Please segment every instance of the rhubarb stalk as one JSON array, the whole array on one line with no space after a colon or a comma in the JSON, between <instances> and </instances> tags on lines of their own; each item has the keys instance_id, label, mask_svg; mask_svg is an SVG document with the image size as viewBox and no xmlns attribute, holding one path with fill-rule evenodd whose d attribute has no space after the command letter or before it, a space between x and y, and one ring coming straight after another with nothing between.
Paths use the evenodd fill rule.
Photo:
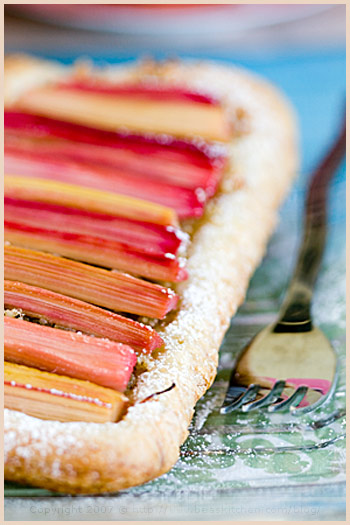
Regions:
<instances>
[{"instance_id":1,"label":"rhubarb stalk","mask_svg":"<svg viewBox=\"0 0 350 525\"><path fill-rule=\"evenodd\" d=\"M112 215L86 211L63 206L19 199L14 199L5 196L4 200L5 210L5 220L18 223L19 217L22 224L37 227L44 225L49 225L59 231L67 231L73 233L88 234L99 238L122 243L141 253L161 257L168 253L176 254L180 247L188 242L188 235L178 228L171 226L164 226L121 218L116 215Z\"/></svg>"},{"instance_id":2,"label":"rhubarb stalk","mask_svg":"<svg viewBox=\"0 0 350 525\"><path fill-rule=\"evenodd\" d=\"M7 362L4 363L4 404L5 408L22 412L37 418L64 422L81 421L101 423L118 421L124 414L128 406L128 398L120 392L85 381L45 372L32 368Z\"/></svg>"},{"instance_id":3,"label":"rhubarb stalk","mask_svg":"<svg viewBox=\"0 0 350 525\"><path fill-rule=\"evenodd\" d=\"M179 298L171 289L115 271L110 271L42 252L11 246L5 246L4 253L5 264L4 268L5 278L9 280L18 281L51 290L84 301L116 311L158 318L164 318L167 313L175 308Z\"/></svg>"},{"instance_id":4,"label":"rhubarb stalk","mask_svg":"<svg viewBox=\"0 0 350 525\"><path fill-rule=\"evenodd\" d=\"M78 185L128 196L149 201L173 209L181 219L195 217L199 217L203 214L205 202L217 185L218 176L214 182L212 177L208 177L208 181L202 186L191 188L174 185L149 177L147 173L141 173L93 163L87 159L80 160L72 159L66 154L66 146L61 150L55 147L55 143L51 143L47 153L43 154L43 146L39 142L34 150L26 153L21 150L12 152L5 148L5 172L25 176L55 180L66 183ZM72 146L74 152L80 148ZM92 150L84 145L85 150ZM182 165L177 170L182 171Z\"/></svg>"},{"instance_id":5,"label":"rhubarb stalk","mask_svg":"<svg viewBox=\"0 0 350 525\"><path fill-rule=\"evenodd\" d=\"M107 213L130 219L142 221L166 226L178 224L177 217L175 212L171 209L161 205L135 198L81 186L56 181L37 178L30 178L13 175L6 175L4 187L6 196L16 199L30 200L44 203L55 204L81 209L88 211L100 213Z\"/></svg>"},{"instance_id":6,"label":"rhubarb stalk","mask_svg":"<svg viewBox=\"0 0 350 525\"><path fill-rule=\"evenodd\" d=\"M123 94L114 93L110 94L79 90L73 88L56 86L44 86L25 92L17 101L17 107L25 111L39 115L111 131L122 128L144 133L150 132L157 133L163 133L181 137L198 136L208 140L229 141L231 136L231 129L223 107L217 105L197 103L190 100L156 100L147 97L147 93L135 96L131 93Z\"/></svg>"},{"instance_id":7,"label":"rhubarb stalk","mask_svg":"<svg viewBox=\"0 0 350 525\"><path fill-rule=\"evenodd\" d=\"M127 132L107 131L84 126L31 114L12 111L5 111L4 117L5 129L5 152L28 152L32 150L36 143L40 143L42 155L50 155L50 147L57 148L61 156L77 160L95 163L129 171L136 171L145 176L173 184L194 189L198 187L204 187L212 171L221 171L227 161L227 152L225 148L217 143L212 144L192 137L188 139L176 139L169 135L165 136L152 134L143 135Z\"/></svg>"},{"instance_id":8,"label":"rhubarb stalk","mask_svg":"<svg viewBox=\"0 0 350 525\"><path fill-rule=\"evenodd\" d=\"M170 254L166 254L162 257L153 257L135 251L120 243L113 241L107 241L102 238L63 231L59 231L55 229L34 227L18 222L5 221L5 240L19 246L36 250L41 250L61 255L72 259L98 265L107 268L111 268L129 272L135 275L163 281L177 282L185 280L188 276L187 272L181 260Z\"/></svg>"},{"instance_id":9,"label":"rhubarb stalk","mask_svg":"<svg viewBox=\"0 0 350 525\"><path fill-rule=\"evenodd\" d=\"M129 346L103 338L99 338L45 326L23 320L4 316L4 350L5 360L16 363L88 381L123 392L128 383L136 361L136 356L134 352Z\"/></svg>"},{"instance_id":10,"label":"rhubarb stalk","mask_svg":"<svg viewBox=\"0 0 350 525\"><path fill-rule=\"evenodd\" d=\"M163 340L157 332L148 326L128 318L67 296L38 287L31 286L21 282L5 280L4 287L4 299L5 307L9 309L15 308L20 310L28 316L39 319L41 323L50 323L58 327L80 331L86 334L110 339L130 346L138 353L149 353L163 345Z\"/></svg>"}]
</instances>

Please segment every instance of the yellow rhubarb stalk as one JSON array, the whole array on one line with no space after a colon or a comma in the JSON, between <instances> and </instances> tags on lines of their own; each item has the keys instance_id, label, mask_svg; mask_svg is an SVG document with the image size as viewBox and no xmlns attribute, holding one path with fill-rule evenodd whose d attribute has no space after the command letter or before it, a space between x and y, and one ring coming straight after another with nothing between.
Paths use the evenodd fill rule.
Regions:
<instances>
[{"instance_id":1,"label":"yellow rhubarb stalk","mask_svg":"<svg viewBox=\"0 0 350 525\"><path fill-rule=\"evenodd\" d=\"M26 91L17 102L17 108L34 114L110 131L114 131L125 128L138 133L163 133L181 137L189 137L198 136L207 140L226 141L230 139L232 131L224 108L220 105L202 104L187 100L164 100L140 96L123 95L116 93L111 94L82 91L67 87L57 86L46 86Z\"/></svg>"},{"instance_id":2,"label":"yellow rhubarb stalk","mask_svg":"<svg viewBox=\"0 0 350 525\"><path fill-rule=\"evenodd\" d=\"M4 362L4 402L5 408L22 412L34 417L49 420L55 420L63 422L76 421L81 421L101 423L118 421L124 414L128 406L128 398L120 392L94 384L90 382L71 378L12 363Z\"/></svg>"},{"instance_id":3,"label":"yellow rhubarb stalk","mask_svg":"<svg viewBox=\"0 0 350 525\"><path fill-rule=\"evenodd\" d=\"M177 216L173 209L154 203L136 198L100 190L57 181L53 180L14 175L5 175L4 191L7 197L61 205L88 211L116 215L126 218L160 225L171 226L177 225L178 221Z\"/></svg>"}]
</instances>

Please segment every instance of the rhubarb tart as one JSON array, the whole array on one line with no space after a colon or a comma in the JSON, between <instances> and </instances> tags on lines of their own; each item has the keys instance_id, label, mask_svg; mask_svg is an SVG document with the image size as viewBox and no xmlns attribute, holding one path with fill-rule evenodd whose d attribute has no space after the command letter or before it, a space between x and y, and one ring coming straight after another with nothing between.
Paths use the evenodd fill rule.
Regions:
<instances>
[{"instance_id":1,"label":"rhubarb tart","mask_svg":"<svg viewBox=\"0 0 350 525\"><path fill-rule=\"evenodd\" d=\"M277 219L277 212L298 168L297 133L292 110L282 95L267 83L240 69L207 62L168 61L163 63L147 61L98 70L85 63L68 66L24 56L9 56L5 62L4 303L5 479L72 494L111 492L144 483L168 471L176 462L197 402L215 379L220 345L231 318L244 299L249 280L262 257Z\"/></svg>"}]
</instances>

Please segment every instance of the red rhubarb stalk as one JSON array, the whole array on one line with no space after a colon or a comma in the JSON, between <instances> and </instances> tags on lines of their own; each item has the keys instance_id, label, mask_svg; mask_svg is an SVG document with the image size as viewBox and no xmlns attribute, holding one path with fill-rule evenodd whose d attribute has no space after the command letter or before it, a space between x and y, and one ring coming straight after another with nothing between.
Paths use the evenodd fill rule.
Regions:
<instances>
[{"instance_id":1,"label":"red rhubarb stalk","mask_svg":"<svg viewBox=\"0 0 350 525\"><path fill-rule=\"evenodd\" d=\"M6 157L5 170L9 173L21 173L12 169L14 162L22 160L33 163L35 159L48 162L50 169L54 169L56 159L78 162L102 167L107 166L122 174L126 173L134 177L138 175L151 180L195 190L201 187L209 196L213 194L222 175L226 162L227 153L223 147L216 144L210 144L203 141L189 141L177 140L170 136L145 136L112 132L85 127L70 123L24 113L7 112L5 114L5 149Z\"/></svg>"},{"instance_id":2,"label":"red rhubarb stalk","mask_svg":"<svg viewBox=\"0 0 350 525\"><path fill-rule=\"evenodd\" d=\"M158 333L150 327L128 318L79 300L41 288L28 285L20 282L5 280L4 285L4 299L5 307L10 309L14 308L19 309L27 315L55 325L58 327L72 329L91 335L107 338L130 346L138 353L149 353L162 346L164 342Z\"/></svg>"},{"instance_id":3,"label":"red rhubarb stalk","mask_svg":"<svg viewBox=\"0 0 350 525\"><path fill-rule=\"evenodd\" d=\"M4 246L5 263L4 267L5 279L23 282L34 286L38 286L103 307L116 311L129 313L157 318L164 318L167 313L175 308L179 298L171 289L115 271L110 271L49 254L13 246Z\"/></svg>"},{"instance_id":4,"label":"red rhubarb stalk","mask_svg":"<svg viewBox=\"0 0 350 525\"><path fill-rule=\"evenodd\" d=\"M76 142L50 138L44 139L19 137L6 131L5 138L5 172L36 176L43 172L46 178L59 178L60 171L66 171L61 176L61 180L72 181L69 175L75 167L79 178L80 171L86 170L85 177L85 185L92 186L95 178L99 175L102 183L105 178L105 185L109 179L118 181L122 177L129 177L134 181L146 180L190 190L203 189L209 196L213 194L222 175L224 166L201 166L178 157L177 153L168 152L166 148L158 153L134 152L127 149L118 149L111 147L88 145L83 142ZM88 167L99 169L89 172ZM52 170L55 177L49 175ZM114 186L111 191L116 191Z\"/></svg>"},{"instance_id":5,"label":"red rhubarb stalk","mask_svg":"<svg viewBox=\"0 0 350 525\"><path fill-rule=\"evenodd\" d=\"M86 211L63 206L32 201L16 199L5 196L4 202L5 206L5 220L16 223L20 217L22 224L39 227L43 225L49 225L59 231L67 231L73 233L87 234L107 240L119 242L126 245L139 252L155 256L163 256L167 253L176 254L181 244L188 242L188 236L178 228L170 226L164 226L122 218L118 216Z\"/></svg>"},{"instance_id":6,"label":"red rhubarb stalk","mask_svg":"<svg viewBox=\"0 0 350 525\"><path fill-rule=\"evenodd\" d=\"M45 203L54 204L76 208L94 212L111 214L130 219L166 226L177 225L177 217L175 212L171 209L167 207L147 201L127 196L81 186L75 184L71 184L50 180L17 176L13 175L6 175L4 187L6 196L16 199L31 200Z\"/></svg>"},{"instance_id":7,"label":"red rhubarb stalk","mask_svg":"<svg viewBox=\"0 0 350 525\"><path fill-rule=\"evenodd\" d=\"M114 168L89 165L65 159L59 152L52 151L47 157L43 156L38 144L38 151L30 154L29 159L22 155L7 155L5 165L6 173L32 177L40 177L66 183L93 188L107 192L116 193L155 203L173 209L180 218L200 217L203 213L207 194L203 191L188 189L149 179L143 175L115 170Z\"/></svg>"},{"instance_id":8,"label":"red rhubarb stalk","mask_svg":"<svg viewBox=\"0 0 350 525\"><path fill-rule=\"evenodd\" d=\"M123 392L128 383L136 361L136 356L133 350L126 345L105 339L92 337L85 335L40 325L19 319L4 317L4 354L7 361L32 367L88 381Z\"/></svg>"},{"instance_id":9,"label":"red rhubarb stalk","mask_svg":"<svg viewBox=\"0 0 350 525\"><path fill-rule=\"evenodd\" d=\"M60 83L57 88L64 89L68 89L98 93L109 95L130 96L137 98L140 97L150 99L156 101L160 100L169 101L189 101L200 104L219 105L219 100L212 94L206 93L202 91L189 88L185 86L176 86L163 83L150 82L130 83L113 83L105 80L92 78L87 78L82 80L72 80Z\"/></svg>"},{"instance_id":10,"label":"red rhubarb stalk","mask_svg":"<svg viewBox=\"0 0 350 525\"><path fill-rule=\"evenodd\" d=\"M192 164L200 168L220 167L224 165L227 154L226 149L221 145L191 138L179 139L170 135L144 134L135 134L129 130L119 131L107 131L29 113L24 113L17 111L4 111L4 121L6 134L11 130L20 133L20 137L41 138L48 138L52 140L53 137L64 139L71 142L95 145L140 155L144 161L158 159L163 163L167 164L167 160L181 165Z\"/></svg>"},{"instance_id":11,"label":"red rhubarb stalk","mask_svg":"<svg viewBox=\"0 0 350 525\"><path fill-rule=\"evenodd\" d=\"M76 260L98 265L103 267L125 271L135 275L157 280L175 282L181 282L189 276L182 260L171 254L166 254L160 257L153 257L133 250L126 245L94 236L51 229L52 225L47 228L34 227L18 222L4 221L5 240L22 247L54 253Z\"/></svg>"}]
</instances>

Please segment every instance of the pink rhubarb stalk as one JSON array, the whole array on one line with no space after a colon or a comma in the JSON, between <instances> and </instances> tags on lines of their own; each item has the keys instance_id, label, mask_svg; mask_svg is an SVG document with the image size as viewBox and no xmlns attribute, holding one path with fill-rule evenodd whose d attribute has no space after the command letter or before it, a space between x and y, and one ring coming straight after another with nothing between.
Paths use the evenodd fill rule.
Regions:
<instances>
[{"instance_id":1,"label":"pink rhubarb stalk","mask_svg":"<svg viewBox=\"0 0 350 525\"><path fill-rule=\"evenodd\" d=\"M45 289L20 282L5 280L4 287L4 303L6 308L10 309L14 308L18 309L30 317L37 318L42 322L53 324L58 327L80 331L86 334L102 337L131 346L137 353L149 353L165 344L157 332L148 326L128 318L79 300Z\"/></svg>"},{"instance_id":2,"label":"pink rhubarb stalk","mask_svg":"<svg viewBox=\"0 0 350 525\"><path fill-rule=\"evenodd\" d=\"M175 212L171 209L164 206L128 196L80 186L75 184L69 184L52 180L36 178L23 177L15 175L6 175L4 187L6 196L16 199L29 200L51 204L55 204L75 208L82 209L87 211L117 215L124 218L166 226L172 226L177 225L177 217Z\"/></svg>"},{"instance_id":3,"label":"pink rhubarb stalk","mask_svg":"<svg viewBox=\"0 0 350 525\"><path fill-rule=\"evenodd\" d=\"M6 173L13 173L18 175L55 180L59 182L77 185L84 187L93 188L114 194L124 195L154 203L173 209L181 219L201 216L204 210L204 206L208 196L205 191L200 189L194 190L180 187L154 180L150 180L146 177L137 173L120 171L113 168L81 163L68 159L54 148L47 157L41 153L40 144L37 149L26 158L23 153L19 155L7 154L5 164Z\"/></svg>"},{"instance_id":4,"label":"pink rhubarb stalk","mask_svg":"<svg viewBox=\"0 0 350 525\"><path fill-rule=\"evenodd\" d=\"M54 291L84 301L116 311L130 313L153 318L164 318L167 313L175 308L179 298L171 289L115 271L111 271L46 253L13 246L4 246L4 269L5 279L22 282Z\"/></svg>"},{"instance_id":5,"label":"pink rhubarb stalk","mask_svg":"<svg viewBox=\"0 0 350 525\"><path fill-rule=\"evenodd\" d=\"M82 234L63 231L42 227L35 227L27 225L22 222L14 222L4 221L5 240L18 246L58 254L76 260L104 267L128 272L134 275L162 281L179 282L187 279L188 274L181 260L170 254L166 254L162 257L153 257L133 250L126 245L113 241Z\"/></svg>"},{"instance_id":6,"label":"pink rhubarb stalk","mask_svg":"<svg viewBox=\"0 0 350 525\"><path fill-rule=\"evenodd\" d=\"M161 257L168 253L176 254L182 243L187 243L189 237L178 228L170 226L164 226L121 218L117 216L81 210L63 206L19 199L14 199L5 196L4 202L5 206L5 221L16 222L20 219L22 224L37 227L44 225L49 225L56 230L89 235L110 241L119 242L141 253Z\"/></svg>"},{"instance_id":7,"label":"pink rhubarb stalk","mask_svg":"<svg viewBox=\"0 0 350 525\"><path fill-rule=\"evenodd\" d=\"M29 161L32 154L48 161L53 169L53 157L92 165L107 166L121 173L128 173L134 176L138 175L148 179L194 190L202 188L209 196L213 194L224 170L227 159L227 151L221 146L200 141L179 140L169 136L146 135L146 136L104 131L31 114L6 111L5 116L5 144L6 162L9 163L9 158L23 157ZM16 173L11 169L7 172Z\"/></svg>"},{"instance_id":8,"label":"pink rhubarb stalk","mask_svg":"<svg viewBox=\"0 0 350 525\"><path fill-rule=\"evenodd\" d=\"M219 99L212 94L203 91L192 89L186 86L176 86L164 83L157 82L121 83L113 83L104 79L98 79L90 77L79 80L69 80L58 84L58 88L90 92L113 95L138 97L147 98L156 102L160 100L169 101L189 101L195 103L217 106L221 105Z\"/></svg>"},{"instance_id":9,"label":"pink rhubarb stalk","mask_svg":"<svg viewBox=\"0 0 350 525\"><path fill-rule=\"evenodd\" d=\"M45 326L15 318L4 317L4 348L5 360L16 363L88 381L123 392L125 390L136 362L136 356L134 352L129 346L106 339L93 337Z\"/></svg>"}]
</instances>

